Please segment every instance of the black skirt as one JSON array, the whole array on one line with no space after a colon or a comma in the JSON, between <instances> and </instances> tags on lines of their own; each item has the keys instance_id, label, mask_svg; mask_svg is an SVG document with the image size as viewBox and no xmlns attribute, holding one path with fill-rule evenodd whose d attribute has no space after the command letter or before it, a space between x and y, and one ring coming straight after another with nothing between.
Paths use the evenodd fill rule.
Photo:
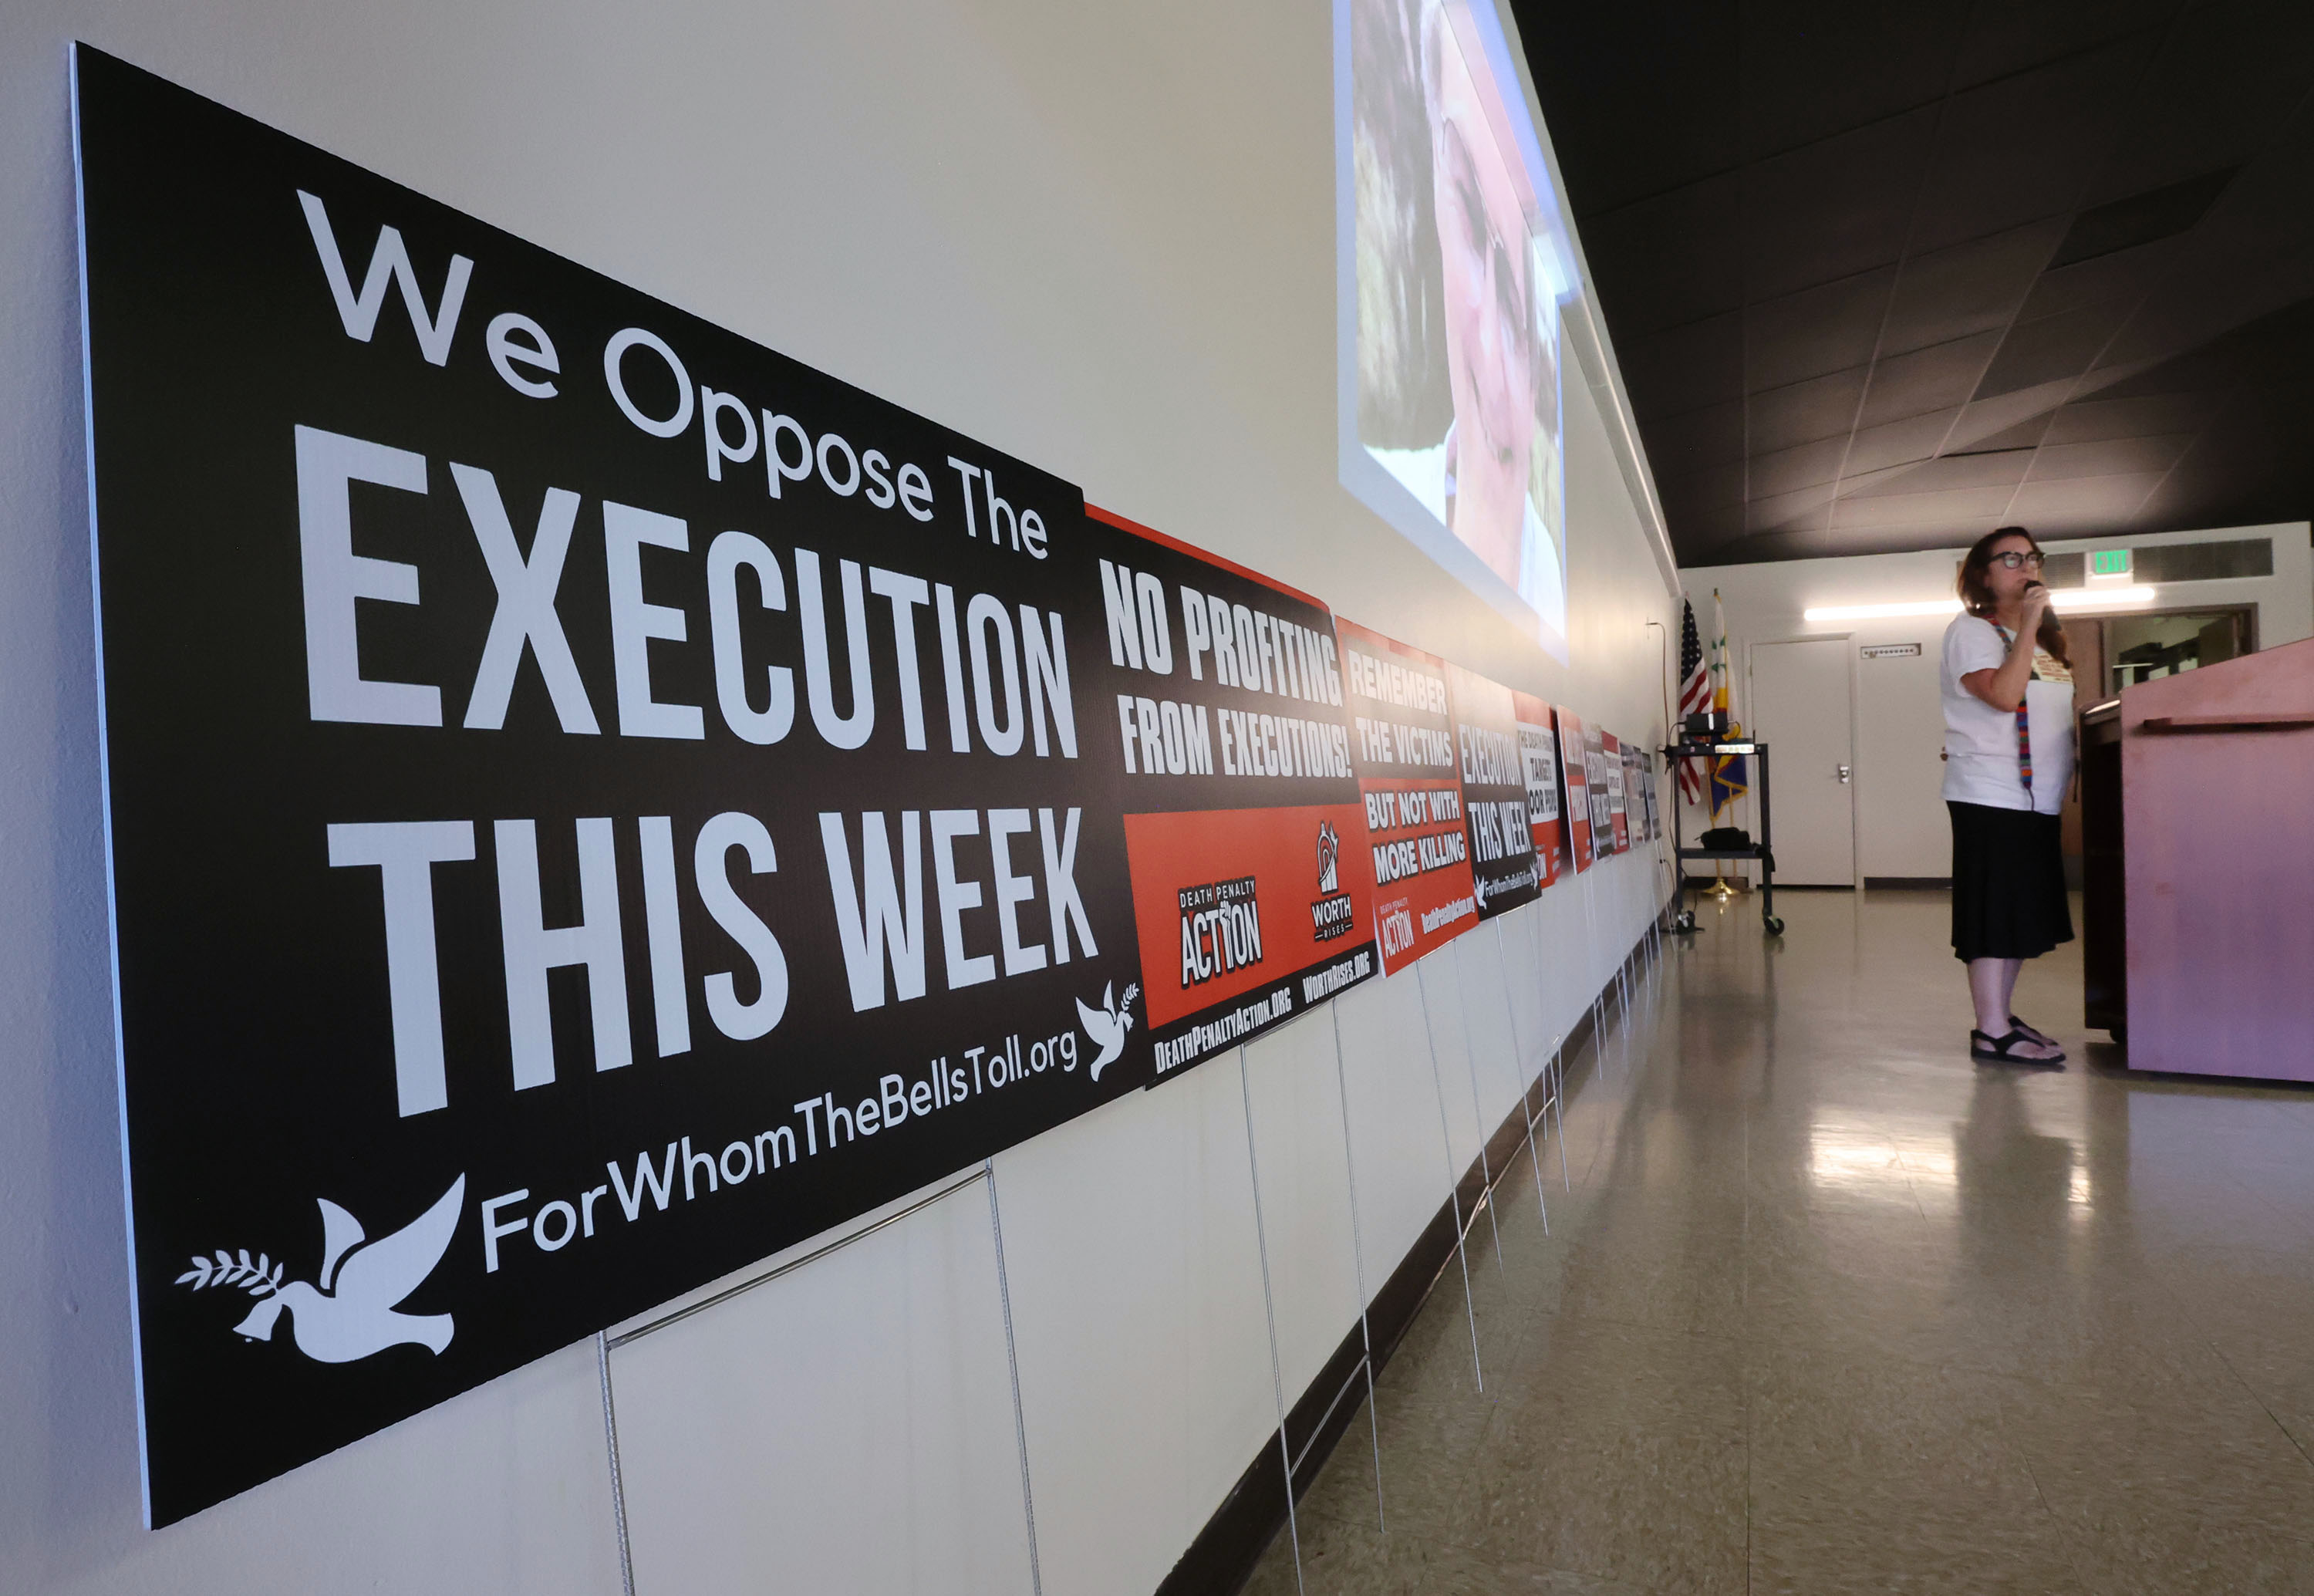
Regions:
<instances>
[{"instance_id":1,"label":"black skirt","mask_svg":"<svg viewBox=\"0 0 2314 1596\"><path fill-rule=\"evenodd\" d=\"M2061 849L2061 822L2058 816L1947 800L1953 829L1952 942L1959 959L2035 957L2073 938Z\"/></svg>"}]
</instances>

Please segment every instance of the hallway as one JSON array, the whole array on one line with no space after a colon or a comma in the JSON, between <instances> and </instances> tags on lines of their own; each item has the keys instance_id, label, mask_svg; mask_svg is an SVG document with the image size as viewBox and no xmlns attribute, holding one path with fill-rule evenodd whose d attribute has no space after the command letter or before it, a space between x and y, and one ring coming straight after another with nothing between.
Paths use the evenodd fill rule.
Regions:
<instances>
[{"instance_id":1,"label":"hallway","mask_svg":"<svg viewBox=\"0 0 2314 1596\"><path fill-rule=\"evenodd\" d=\"M2062 1073L1976 1067L1965 1054L1967 1006L1939 893L1788 894L1781 947L1760 936L1755 906L1743 898L1642 973L1633 1014L1574 1064L1563 1187L1558 1147L1543 1149L1548 1236L1524 1154L1470 1230L1467 1292L1453 1264L1377 1383L1378 1421L1361 1410L1297 1510L1302 1590L1320 1593L2005 1592L2122 1593L2314 1592L2314 1092L2131 1079L2080 1033L2078 942L2027 967L2018 1005L2073 1054ZM1293 1536L1280 1534L1248 1589L1267 1596L1296 1591Z\"/></svg>"}]
</instances>

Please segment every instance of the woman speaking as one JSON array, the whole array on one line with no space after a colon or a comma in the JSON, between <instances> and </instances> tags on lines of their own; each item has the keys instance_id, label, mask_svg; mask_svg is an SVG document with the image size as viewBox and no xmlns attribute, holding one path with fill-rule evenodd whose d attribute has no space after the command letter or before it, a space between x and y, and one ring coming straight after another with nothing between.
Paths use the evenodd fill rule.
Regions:
<instances>
[{"instance_id":1,"label":"woman speaking","mask_svg":"<svg viewBox=\"0 0 2314 1596\"><path fill-rule=\"evenodd\" d=\"M1953 831L1953 945L1968 971L1976 1023L1970 1036L1974 1058L2054 1065L2066 1058L2059 1045L2013 1012L2013 992L2022 962L2073 938L2061 853L2059 813L2075 761L2072 682L2065 635L2049 608L2050 592L2040 581L2044 556L2026 529L2008 526L1985 536L1967 552L1957 582L1964 610L1944 634L1942 673L1946 771L1943 784Z\"/></svg>"}]
</instances>

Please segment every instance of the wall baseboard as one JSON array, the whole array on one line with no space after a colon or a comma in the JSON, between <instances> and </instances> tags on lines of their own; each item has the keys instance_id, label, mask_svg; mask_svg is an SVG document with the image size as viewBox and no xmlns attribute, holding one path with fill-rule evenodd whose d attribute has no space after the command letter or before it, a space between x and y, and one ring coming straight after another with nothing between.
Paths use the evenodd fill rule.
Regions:
<instances>
[{"instance_id":1,"label":"wall baseboard","mask_svg":"<svg viewBox=\"0 0 2314 1596\"><path fill-rule=\"evenodd\" d=\"M1364 1325L1352 1327L1290 1408L1282 1432L1274 1431L1157 1590L1157 1596L1200 1596L1241 1592L1270 1544L1287 1525L1286 1485L1289 1457L1293 1496L1298 1502L1314 1482L1366 1395L1371 1336L1371 1371L1378 1379L1481 1214L1501 1174L1528 1139L1531 1111L1524 1106L1511 1112L1488 1138L1486 1145L1369 1304ZM1561 1040L1561 1053L1569 1056L1596 1038L1599 1005L1595 1000ZM1631 971L1646 958L1644 933L1623 960L1621 969Z\"/></svg>"},{"instance_id":2,"label":"wall baseboard","mask_svg":"<svg viewBox=\"0 0 2314 1596\"><path fill-rule=\"evenodd\" d=\"M1952 884L1951 877L1883 877L1867 876L1862 882L1866 890L1950 890Z\"/></svg>"}]
</instances>

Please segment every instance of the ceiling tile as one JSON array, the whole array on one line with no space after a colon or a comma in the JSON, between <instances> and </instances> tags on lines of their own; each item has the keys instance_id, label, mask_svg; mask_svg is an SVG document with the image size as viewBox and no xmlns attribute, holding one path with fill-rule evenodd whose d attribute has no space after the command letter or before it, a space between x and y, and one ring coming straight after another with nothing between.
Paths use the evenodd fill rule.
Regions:
<instances>
[{"instance_id":1,"label":"ceiling tile","mask_svg":"<svg viewBox=\"0 0 2314 1596\"><path fill-rule=\"evenodd\" d=\"M1748 389L1757 392L1870 362L1896 270L1892 266L1750 306L1746 313L1745 351Z\"/></svg>"},{"instance_id":2,"label":"ceiling tile","mask_svg":"<svg viewBox=\"0 0 2314 1596\"><path fill-rule=\"evenodd\" d=\"M2059 218L2033 224L1988 238L1911 257L1903 266L1880 346L1884 356L1985 331L2005 328L2014 318L2066 227Z\"/></svg>"},{"instance_id":3,"label":"ceiling tile","mask_svg":"<svg viewBox=\"0 0 2314 1596\"><path fill-rule=\"evenodd\" d=\"M2075 384L2068 378L1994 397L1974 401L1965 407L1955 423L1946 448L1955 453L1978 448L1989 439L2054 410L2070 397Z\"/></svg>"},{"instance_id":4,"label":"ceiling tile","mask_svg":"<svg viewBox=\"0 0 2314 1596\"><path fill-rule=\"evenodd\" d=\"M1742 106L1745 156L1753 159L1784 151L1934 101L1941 96L1966 15L1964 7L1946 5L1858 4L1851 0L1747 0L1742 10L1741 57L1735 66L1744 88ZM1876 63L1877 71L1858 73L1851 66L1859 58Z\"/></svg>"},{"instance_id":5,"label":"ceiling tile","mask_svg":"<svg viewBox=\"0 0 2314 1596\"><path fill-rule=\"evenodd\" d=\"M1744 495L1744 465L1741 461L1659 478L1658 493L1668 513L1697 512L1741 503Z\"/></svg>"},{"instance_id":6,"label":"ceiling tile","mask_svg":"<svg viewBox=\"0 0 2314 1596\"><path fill-rule=\"evenodd\" d=\"M1691 549L1744 534L1744 507L1740 502L1675 511L1666 507L1667 525L1675 548L1684 561Z\"/></svg>"},{"instance_id":7,"label":"ceiling tile","mask_svg":"<svg viewBox=\"0 0 2314 1596\"><path fill-rule=\"evenodd\" d=\"M2144 524L2142 508L2136 511L2118 513L2087 509L2051 510L2036 515L2029 528L2041 539L2106 539L2150 529Z\"/></svg>"},{"instance_id":8,"label":"ceiling tile","mask_svg":"<svg viewBox=\"0 0 2314 1596\"><path fill-rule=\"evenodd\" d=\"M1921 463L1862 489L1843 489L1844 498L1882 497L1974 488L2012 487L2024 479L2035 454L2030 450L2015 450L1987 454L1948 454Z\"/></svg>"},{"instance_id":9,"label":"ceiling tile","mask_svg":"<svg viewBox=\"0 0 2314 1596\"><path fill-rule=\"evenodd\" d=\"M1741 400L1743 323L1739 315L1732 313L1639 338L1616 339L1618 360L1636 416L1645 421L1659 415L1674 415Z\"/></svg>"},{"instance_id":10,"label":"ceiling tile","mask_svg":"<svg viewBox=\"0 0 2314 1596\"><path fill-rule=\"evenodd\" d=\"M2052 415L2045 412L2029 417L2014 426L1979 438L1971 439L1965 447L1972 452L1988 452L2009 449L2032 449L2039 446L2048 431Z\"/></svg>"},{"instance_id":11,"label":"ceiling tile","mask_svg":"<svg viewBox=\"0 0 2314 1596\"><path fill-rule=\"evenodd\" d=\"M2173 182L2083 208L2076 214L2053 260L2053 268L2069 267L2176 237L2189 232L2215 204L2239 171L2239 165L2227 165Z\"/></svg>"},{"instance_id":12,"label":"ceiling tile","mask_svg":"<svg viewBox=\"0 0 2314 1596\"><path fill-rule=\"evenodd\" d=\"M1583 224L1584 244L1604 312L1617 341L1740 307L1743 286L1726 266L1738 246L1739 176L1732 172L1596 216Z\"/></svg>"},{"instance_id":13,"label":"ceiling tile","mask_svg":"<svg viewBox=\"0 0 2314 1596\"><path fill-rule=\"evenodd\" d=\"M2049 482L2028 482L2018 488L2009 511L2020 524L2030 525L2059 516L2124 516L2133 514L2161 480L2160 472L2098 476Z\"/></svg>"},{"instance_id":14,"label":"ceiling tile","mask_svg":"<svg viewBox=\"0 0 2314 1596\"><path fill-rule=\"evenodd\" d=\"M1753 395L1748 399L1748 438L1754 453L1767 452L1851 431L1868 368L1859 366Z\"/></svg>"},{"instance_id":15,"label":"ceiling tile","mask_svg":"<svg viewBox=\"0 0 2314 1596\"><path fill-rule=\"evenodd\" d=\"M1933 411L1947 410L1966 401L1974 392L2000 339L2000 332L1992 331L1879 359L1874 368L1859 425L1870 427Z\"/></svg>"},{"instance_id":16,"label":"ceiling tile","mask_svg":"<svg viewBox=\"0 0 2314 1596\"><path fill-rule=\"evenodd\" d=\"M1736 110L1742 80L1727 69L1738 47L1737 8L1733 0L1628 0L1620 5L1554 10L1547 18L1515 0L1524 38L1538 47L1528 54L1536 90L1578 221L1733 165L1738 147ZM1606 124L1618 129L1612 140L1568 136L1568 132ZM1374 7L1354 11L1354 22L1365 22ZM1640 102L1650 106L1644 118L1630 113Z\"/></svg>"},{"instance_id":17,"label":"ceiling tile","mask_svg":"<svg viewBox=\"0 0 2314 1596\"><path fill-rule=\"evenodd\" d=\"M2134 304L2176 267L2178 240L2169 239L2045 271L2035 283L2018 315L2020 321L2033 320L2062 312L2110 303Z\"/></svg>"},{"instance_id":18,"label":"ceiling tile","mask_svg":"<svg viewBox=\"0 0 2314 1596\"><path fill-rule=\"evenodd\" d=\"M1939 453L1959 413L1956 409L1857 430L1851 441L1846 469L1849 479L1887 467L1930 458Z\"/></svg>"},{"instance_id":19,"label":"ceiling tile","mask_svg":"<svg viewBox=\"0 0 2314 1596\"><path fill-rule=\"evenodd\" d=\"M2235 0L2186 10L2164 39L2149 83L2135 98L2128 128L2084 198L2091 207L2239 161L2271 137L2291 113L2314 71L2314 34L2302 0Z\"/></svg>"},{"instance_id":20,"label":"ceiling tile","mask_svg":"<svg viewBox=\"0 0 2314 1596\"><path fill-rule=\"evenodd\" d=\"M1956 95L1948 104L1911 236L1913 249L1929 250L2073 211L2127 109L2127 91L2153 47L2151 39L2139 35L2087 55L2063 60Z\"/></svg>"},{"instance_id":21,"label":"ceiling tile","mask_svg":"<svg viewBox=\"0 0 2314 1596\"><path fill-rule=\"evenodd\" d=\"M1842 435L1754 456L1751 462L1748 477L1748 496L1756 502L1807 487L1830 483L1837 477L1850 441Z\"/></svg>"},{"instance_id":22,"label":"ceiling tile","mask_svg":"<svg viewBox=\"0 0 2314 1596\"><path fill-rule=\"evenodd\" d=\"M2136 397L2166 391L2199 392L2227 386L2238 378L2233 372L2186 372L2178 363L2152 359L2116 362L2110 347L2093 368L2070 385L2066 402L2107 397ZM2125 337L2129 327L2125 323L2122 336Z\"/></svg>"},{"instance_id":23,"label":"ceiling tile","mask_svg":"<svg viewBox=\"0 0 2314 1596\"><path fill-rule=\"evenodd\" d=\"M2232 525L2314 514L2314 4L2300 0L1647 0L1573 13L1513 0L1598 288L1600 323L1612 334L1681 558L1772 559L1964 542L2007 519L2098 533ZM2197 222L2186 202L2232 173ZM1418 14L1418 0L1364 11Z\"/></svg>"},{"instance_id":24,"label":"ceiling tile","mask_svg":"<svg viewBox=\"0 0 2314 1596\"><path fill-rule=\"evenodd\" d=\"M2004 524L1999 516L1974 518L1939 519L1924 523L1878 527L1843 528L1835 534L1836 544L1816 551L1838 555L1906 552L1965 548ZM1924 617L1920 625L1926 642L1933 648L1941 624Z\"/></svg>"},{"instance_id":25,"label":"ceiling tile","mask_svg":"<svg viewBox=\"0 0 2314 1596\"><path fill-rule=\"evenodd\" d=\"M1897 261L1903 251L1912 197L1935 129L1936 108L1929 106L1751 165L1744 171L1742 208L1747 296L1760 301Z\"/></svg>"},{"instance_id":26,"label":"ceiling tile","mask_svg":"<svg viewBox=\"0 0 2314 1596\"><path fill-rule=\"evenodd\" d=\"M2059 409L2052 419L2045 442L2053 445L2107 438L2157 436L2168 433L2197 431L2213 417L2225 401L2222 391L2076 401Z\"/></svg>"},{"instance_id":27,"label":"ceiling tile","mask_svg":"<svg viewBox=\"0 0 2314 1596\"><path fill-rule=\"evenodd\" d=\"M2073 378L2081 375L2112 339L2127 313L2128 307L2107 303L2018 323L2010 329L1976 391L1980 397L1992 398L2044 384Z\"/></svg>"},{"instance_id":28,"label":"ceiling tile","mask_svg":"<svg viewBox=\"0 0 2314 1596\"><path fill-rule=\"evenodd\" d=\"M1739 400L1649 419L1641 425L1642 438L1651 468L1660 479L1711 465L1740 461L1744 457L1744 408Z\"/></svg>"},{"instance_id":29,"label":"ceiling tile","mask_svg":"<svg viewBox=\"0 0 2314 1596\"><path fill-rule=\"evenodd\" d=\"M2118 366L2177 358L2201 347L2257 329L2260 321L2301 313L2314 295L2314 118L2301 118L2287 145L2277 146L2250 163L2197 229L2177 241L2178 268L2156 286L2099 363Z\"/></svg>"},{"instance_id":30,"label":"ceiling tile","mask_svg":"<svg viewBox=\"0 0 2314 1596\"><path fill-rule=\"evenodd\" d=\"M1971 8L1971 22L1954 69L1955 83L1964 86L2001 77L2092 48L2136 31L2163 28L2179 9L2175 0L1983 0Z\"/></svg>"},{"instance_id":31,"label":"ceiling tile","mask_svg":"<svg viewBox=\"0 0 2314 1596\"><path fill-rule=\"evenodd\" d=\"M1753 499L1745 507L1746 530L1755 532L1787 526L1806 521L1822 525L1825 508L1833 503L1833 494L1832 485L1828 482L1765 498Z\"/></svg>"},{"instance_id":32,"label":"ceiling tile","mask_svg":"<svg viewBox=\"0 0 2314 1596\"><path fill-rule=\"evenodd\" d=\"M1908 473L1920 462L1910 462L1861 472L1849 472L1843 475L1837 485L1838 495L1842 498L1872 496L1872 490L1881 484L1894 481Z\"/></svg>"},{"instance_id":33,"label":"ceiling tile","mask_svg":"<svg viewBox=\"0 0 2314 1596\"><path fill-rule=\"evenodd\" d=\"M2194 441L2195 433L2130 437L2046 445L2038 450L2027 480L2036 482L2131 473L2159 474L2168 472Z\"/></svg>"},{"instance_id":34,"label":"ceiling tile","mask_svg":"<svg viewBox=\"0 0 2314 1596\"><path fill-rule=\"evenodd\" d=\"M1752 562L1813 558L1840 552L1825 523L1825 512L1819 509L1784 526L1765 530L1744 539L1734 555L1744 562Z\"/></svg>"},{"instance_id":35,"label":"ceiling tile","mask_svg":"<svg viewBox=\"0 0 2314 1596\"><path fill-rule=\"evenodd\" d=\"M1835 528L1924 525L1968 517L1998 517L2009 513L2011 496L2019 490L2007 486L1842 499L1833 507L1832 525Z\"/></svg>"},{"instance_id":36,"label":"ceiling tile","mask_svg":"<svg viewBox=\"0 0 2314 1596\"><path fill-rule=\"evenodd\" d=\"M2309 502L2314 502L2314 464L2304 445L2304 405L2275 412L2254 395L2242 395L2226 406L2149 497L2140 516L2159 516L2169 527L2245 525L2307 518Z\"/></svg>"}]
</instances>

